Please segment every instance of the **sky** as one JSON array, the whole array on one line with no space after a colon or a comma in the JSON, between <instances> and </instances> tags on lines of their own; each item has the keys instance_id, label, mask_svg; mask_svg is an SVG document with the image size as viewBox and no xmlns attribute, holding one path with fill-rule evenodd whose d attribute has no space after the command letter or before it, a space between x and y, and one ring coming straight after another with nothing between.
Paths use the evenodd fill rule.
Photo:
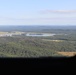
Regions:
<instances>
[{"instance_id":1,"label":"sky","mask_svg":"<svg viewBox=\"0 0 76 75\"><path fill-rule=\"evenodd\" d=\"M76 0L0 0L0 25L76 25Z\"/></svg>"}]
</instances>

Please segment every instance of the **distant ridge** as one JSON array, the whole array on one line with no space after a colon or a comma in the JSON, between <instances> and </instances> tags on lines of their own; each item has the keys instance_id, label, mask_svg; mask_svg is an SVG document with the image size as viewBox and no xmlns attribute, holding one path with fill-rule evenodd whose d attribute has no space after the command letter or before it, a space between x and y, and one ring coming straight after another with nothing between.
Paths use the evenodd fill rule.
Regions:
<instances>
[{"instance_id":1,"label":"distant ridge","mask_svg":"<svg viewBox=\"0 0 76 75\"><path fill-rule=\"evenodd\" d=\"M1 24L0 29L0 31L32 31L36 30L49 29L76 29L76 26L51 26L47 25L49 26L45 25L47 26L43 25L40 26L36 25L31 25L33 26L29 25L28 26L26 25L27 26L22 25L21 27L21 25L17 26L19 25L15 26L11 25L3 26Z\"/></svg>"}]
</instances>

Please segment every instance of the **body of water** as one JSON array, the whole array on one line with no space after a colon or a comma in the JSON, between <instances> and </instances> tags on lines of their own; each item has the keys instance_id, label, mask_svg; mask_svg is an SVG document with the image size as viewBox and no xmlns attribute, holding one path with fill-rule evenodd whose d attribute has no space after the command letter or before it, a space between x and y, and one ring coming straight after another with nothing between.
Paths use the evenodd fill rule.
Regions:
<instances>
[{"instance_id":1,"label":"body of water","mask_svg":"<svg viewBox=\"0 0 76 75\"><path fill-rule=\"evenodd\" d=\"M47 34L49 33L45 34L46 33L40 34L33 34L27 33L26 36L38 37L42 37L53 36L57 34Z\"/></svg>"}]
</instances>

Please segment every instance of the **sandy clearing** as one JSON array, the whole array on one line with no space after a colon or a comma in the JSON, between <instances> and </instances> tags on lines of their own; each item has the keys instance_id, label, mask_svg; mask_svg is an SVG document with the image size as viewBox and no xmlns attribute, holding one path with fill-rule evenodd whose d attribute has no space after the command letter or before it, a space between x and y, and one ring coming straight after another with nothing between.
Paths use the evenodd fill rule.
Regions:
<instances>
[{"instance_id":1,"label":"sandy clearing","mask_svg":"<svg viewBox=\"0 0 76 75\"><path fill-rule=\"evenodd\" d=\"M76 55L76 52L56 52L59 54L66 56L72 56Z\"/></svg>"}]
</instances>

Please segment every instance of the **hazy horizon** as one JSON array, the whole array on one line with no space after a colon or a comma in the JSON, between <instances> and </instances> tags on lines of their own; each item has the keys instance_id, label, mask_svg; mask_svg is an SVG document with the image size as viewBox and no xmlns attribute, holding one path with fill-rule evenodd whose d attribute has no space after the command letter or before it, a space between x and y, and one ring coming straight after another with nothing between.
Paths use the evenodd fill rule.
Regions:
<instances>
[{"instance_id":1,"label":"hazy horizon","mask_svg":"<svg viewBox=\"0 0 76 75\"><path fill-rule=\"evenodd\" d=\"M76 25L0 25L1 26L76 26Z\"/></svg>"},{"instance_id":2,"label":"hazy horizon","mask_svg":"<svg viewBox=\"0 0 76 75\"><path fill-rule=\"evenodd\" d=\"M0 25L1 27L4 26L2 27L7 26L51 26L60 27L58 26L63 27L67 27L71 26L69 27L74 26L76 27L76 25Z\"/></svg>"}]
</instances>

